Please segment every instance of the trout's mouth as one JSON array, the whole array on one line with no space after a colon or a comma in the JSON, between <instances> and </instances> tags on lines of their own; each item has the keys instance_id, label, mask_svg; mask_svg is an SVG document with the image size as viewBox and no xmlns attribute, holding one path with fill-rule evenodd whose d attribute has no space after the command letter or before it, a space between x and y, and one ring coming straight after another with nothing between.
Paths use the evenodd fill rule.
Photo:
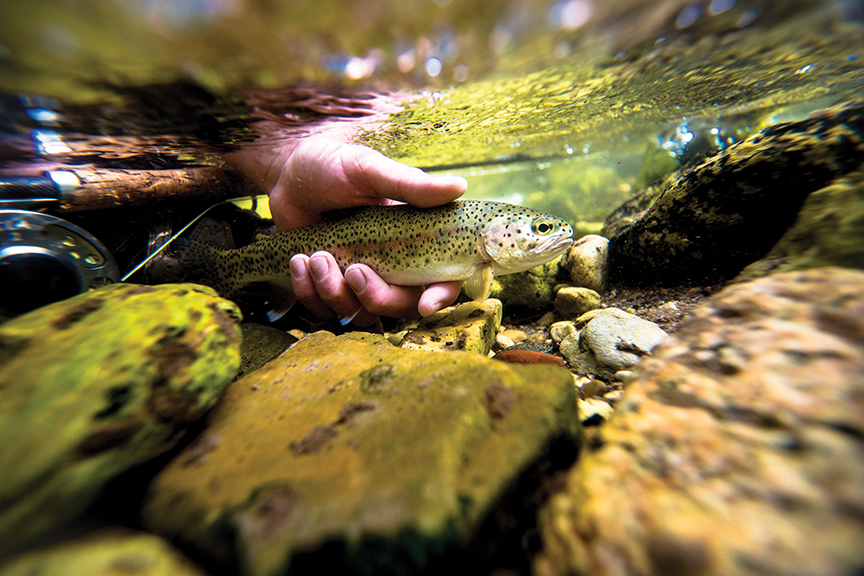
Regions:
<instances>
[{"instance_id":1,"label":"trout's mouth","mask_svg":"<svg viewBox=\"0 0 864 576\"><path fill-rule=\"evenodd\" d=\"M542 252L551 256L556 256L567 250L574 241L574 239L570 236L562 236L562 237L552 240L545 246L543 248Z\"/></svg>"}]
</instances>

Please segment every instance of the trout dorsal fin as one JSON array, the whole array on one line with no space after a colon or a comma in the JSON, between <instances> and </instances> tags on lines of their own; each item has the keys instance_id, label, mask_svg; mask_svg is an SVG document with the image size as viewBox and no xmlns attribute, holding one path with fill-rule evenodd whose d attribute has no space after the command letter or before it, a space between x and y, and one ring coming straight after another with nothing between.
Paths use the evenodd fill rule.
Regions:
<instances>
[{"instance_id":1,"label":"trout dorsal fin","mask_svg":"<svg viewBox=\"0 0 864 576\"><path fill-rule=\"evenodd\" d=\"M473 275L464 282L464 289L466 294L474 300L482 302L489 298L492 288L492 284L494 276L491 263L487 264L482 264L477 267Z\"/></svg>"}]
</instances>

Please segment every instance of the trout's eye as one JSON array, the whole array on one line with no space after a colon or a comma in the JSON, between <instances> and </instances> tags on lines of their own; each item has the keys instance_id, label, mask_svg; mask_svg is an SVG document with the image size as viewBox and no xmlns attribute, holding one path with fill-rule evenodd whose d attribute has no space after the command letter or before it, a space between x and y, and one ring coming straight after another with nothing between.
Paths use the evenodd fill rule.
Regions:
<instances>
[{"instance_id":1,"label":"trout's eye","mask_svg":"<svg viewBox=\"0 0 864 576\"><path fill-rule=\"evenodd\" d=\"M552 221L547 218L542 217L535 219L532 225L532 231L539 235L548 235L553 231L554 227Z\"/></svg>"}]
</instances>

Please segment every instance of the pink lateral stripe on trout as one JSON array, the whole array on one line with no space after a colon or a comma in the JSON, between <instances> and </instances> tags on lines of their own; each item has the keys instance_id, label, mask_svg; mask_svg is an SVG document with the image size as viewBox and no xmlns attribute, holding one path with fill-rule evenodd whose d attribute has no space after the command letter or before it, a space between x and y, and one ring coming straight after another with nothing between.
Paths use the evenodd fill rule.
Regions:
<instances>
[{"instance_id":1,"label":"pink lateral stripe on trout","mask_svg":"<svg viewBox=\"0 0 864 576\"><path fill-rule=\"evenodd\" d=\"M565 220L529 208L498 202L464 200L437 207L421 209L406 205L365 207L344 212L341 218L265 237L245 247L232 250L221 250L206 244L191 241L181 253L180 263L189 274L187 280L211 286L227 299L249 284L270 284L271 319L277 318L289 309L295 300L289 270L289 259L296 254L324 250L332 253L343 272L352 263L365 263L391 285L416 286L445 281L465 280L465 293L476 300L485 300L490 295L493 276L524 271L548 262L565 251L572 242L573 229Z\"/></svg>"}]
</instances>

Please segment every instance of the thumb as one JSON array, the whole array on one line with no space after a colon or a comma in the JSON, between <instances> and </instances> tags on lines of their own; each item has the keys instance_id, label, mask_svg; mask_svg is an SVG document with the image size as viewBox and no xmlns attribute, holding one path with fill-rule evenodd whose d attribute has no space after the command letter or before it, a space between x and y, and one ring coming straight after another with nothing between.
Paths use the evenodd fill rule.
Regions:
<instances>
[{"instance_id":1,"label":"thumb","mask_svg":"<svg viewBox=\"0 0 864 576\"><path fill-rule=\"evenodd\" d=\"M349 145L340 150L343 169L347 179L369 196L388 198L404 202L419 207L429 207L445 204L461 196L467 190L467 182L464 178L455 176L434 176L423 171L391 159L368 147L356 145Z\"/></svg>"}]
</instances>

